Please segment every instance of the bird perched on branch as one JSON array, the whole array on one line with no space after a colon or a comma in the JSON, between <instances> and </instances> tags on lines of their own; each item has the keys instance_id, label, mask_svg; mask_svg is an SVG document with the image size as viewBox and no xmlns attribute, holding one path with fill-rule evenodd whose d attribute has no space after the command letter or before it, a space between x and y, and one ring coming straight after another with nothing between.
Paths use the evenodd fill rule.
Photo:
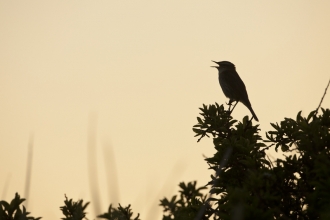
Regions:
<instances>
[{"instance_id":1,"label":"bird perched on branch","mask_svg":"<svg viewBox=\"0 0 330 220\"><path fill-rule=\"evenodd\" d=\"M229 98L230 99L229 104L230 106L233 101L236 101L236 103L231 111L234 109L238 102L242 103L249 109L252 114L253 118L257 121L259 121L254 111L253 110L250 102L248 96L244 83L241 79L236 71L235 65L232 63L228 61L219 61L221 62L212 61L219 65L220 66L211 66L217 68L219 73L219 82L225 96Z\"/></svg>"}]
</instances>

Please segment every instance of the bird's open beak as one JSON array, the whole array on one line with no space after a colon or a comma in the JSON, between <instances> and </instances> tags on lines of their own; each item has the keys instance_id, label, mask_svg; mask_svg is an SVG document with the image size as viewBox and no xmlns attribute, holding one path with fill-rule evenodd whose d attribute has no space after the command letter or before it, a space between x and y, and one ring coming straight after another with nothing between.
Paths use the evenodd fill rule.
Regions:
<instances>
[{"instance_id":1,"label":"bird's open beak","mask_svg":"<svg viewBox=\"0 0 330 220\"><path fill-rule=\"evenodd\" d=\"M218 68L218 66L212 66L210 67ZM217 64L219 64L215 61L211 60L213 62Z\"/></svg>"}]
</instances>

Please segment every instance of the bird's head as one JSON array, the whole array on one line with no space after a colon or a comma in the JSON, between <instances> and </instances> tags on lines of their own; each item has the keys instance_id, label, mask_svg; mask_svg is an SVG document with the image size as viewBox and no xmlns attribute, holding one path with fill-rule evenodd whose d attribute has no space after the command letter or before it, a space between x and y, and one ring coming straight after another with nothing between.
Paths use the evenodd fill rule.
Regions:
<instances>
[{"instance_id":1,"label":"bird's head","mask_svg":"<svg viewBox=\"0 0 330 220\"><path fill-rule=\"evenodd\" d=\"M235 65L232 63L228 61L221 61L217 62L212 60L212 62L213 62L219 65L220 66L210 66L216 68L218 69L221 68L235 69Z\"/></svg>"}]
</instances>

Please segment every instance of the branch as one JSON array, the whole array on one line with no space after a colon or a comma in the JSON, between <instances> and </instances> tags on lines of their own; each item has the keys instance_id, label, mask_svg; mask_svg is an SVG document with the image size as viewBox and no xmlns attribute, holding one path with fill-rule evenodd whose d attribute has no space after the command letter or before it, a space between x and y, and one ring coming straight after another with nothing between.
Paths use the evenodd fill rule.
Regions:
<instances>
[{"instance_id":1,"label":"branch","mask_svg":"<svg viewBox=\"0 0 330 220\"><path fill-rule=\"evenodd\" d=\"M322 103L325 96L330 83L330 79L329 81L326 88L321 100L316 110L315 115L316 115Z\"/></svg>"}]
</instances>

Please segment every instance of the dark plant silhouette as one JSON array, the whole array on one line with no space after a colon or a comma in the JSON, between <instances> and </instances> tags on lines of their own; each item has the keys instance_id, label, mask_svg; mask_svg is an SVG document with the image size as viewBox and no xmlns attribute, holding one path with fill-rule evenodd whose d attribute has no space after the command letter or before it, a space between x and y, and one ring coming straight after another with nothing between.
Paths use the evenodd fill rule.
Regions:
<instances>
[{"instance_id":1,"label":"dark plant silhouette","mask_svg":"<svg viewBox=\"0 0 330 220\"><path fill-rule=\"evenodd\" d=\"M271 123L273 130L266 133L266 139L261 139L259 125L253 125L246 115L241 122L233 119L230 111L225 111L224 106L216 103L211 105L203 105L196 124L193 129L199 141L206 137L212 137L215 151L214 156L204 159L214 173L206 186L197 187L196 181L179 184L179 195L174 195L170 199L164 198L159 202L164 211L163 216L164 220L214 219L218 220L241 219L304 219L308 220L321 219L330 219L330 111L320 107L327 90L326 89L319 106L305 117L299 111L295 119L287 118L278 123ZM19 207L24 200L16 193L15 197L10 204L5 201L0 201L0 220L28 219L32 220L41 218L28 217L29 213L24 208ZM64 220L80 220L86 217L85 210L89 203L83 204L83 200L74 202L66 197L65 206L60 207L65 216ZM109 207L108 212L97 217L112 220L140 220L138 213L134 219L130 204L125 208L119 204L118 208ZM271 161L266 154L269 149L282 153L283 157ZM208 193L204 192L209 189Z\"/></svg>"},{"instance_id":2,"label":"dark plant silhouette","mask_svg":"<svg viewBox=\"0 0 330 220\"><path fill-rule=\"evenodd\" d=\"M85 218L86 214L84 211L87 207L89 205L89 201L85 204L83 204L83 200L78 200L78 202L73 202L72 199L68 200L68 199L65 195L65 202L64 200L65 205L61 207L60 208L63 214L64 216L65 214L65 218L61 218L64 220L83 220L81 219Z\"/></svg>"},{"instance_id":3,"label":"dark plant silhouette","mask_svg":"<svg viewBox=\"0 0 330 220\"><path fill-rule=\"evenodd\" d=\"M111 204L109 207L108 212L98 216L98 218L102 218L110 220L140 220L139 217L139 213L134 219L133 217L133 213L130 207L132 206L128 205L127 207L123 207L119 204L118 208L113 208Z\"/></svg>"},{"instance_id":4,"label":"dark plant silhouette","mask_svg":"<svg viewBox=\"0 0 330 220\"><path fill-rule=\"evenodd\" d=\"M41 217L35 218L27 215L31 214L30 213L26 211L26 209L23 205L21 210L20 206L25 200L23 197L22 200L18 194L19 193L16 193L14 199L9 203L5 201L4 200L0 201L0 220L37 220L41 219Z\"/></svg>"}]
</instances>

